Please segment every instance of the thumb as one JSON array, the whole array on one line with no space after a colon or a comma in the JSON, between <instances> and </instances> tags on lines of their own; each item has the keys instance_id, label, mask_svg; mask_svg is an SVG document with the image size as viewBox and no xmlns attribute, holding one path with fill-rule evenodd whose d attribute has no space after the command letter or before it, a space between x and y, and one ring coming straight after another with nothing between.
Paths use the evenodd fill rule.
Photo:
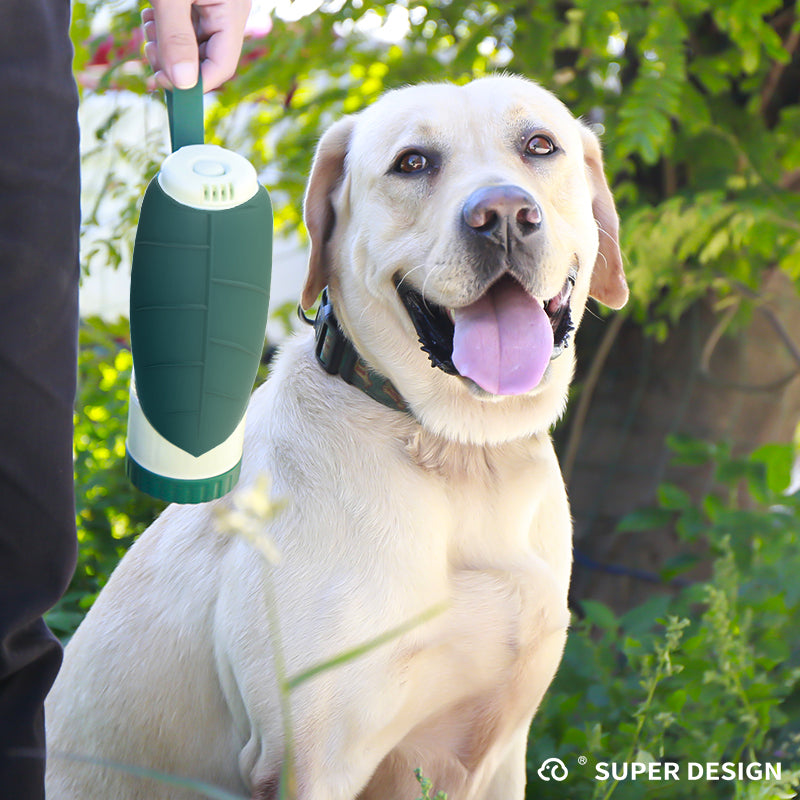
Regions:
<instances>
[{"instance_id":1,"label":"thumb","mask_svg":"<svg viewBox=\"0 0 800 800\"><path fill-rule=\"evenodd\" d=\"M174 86L179 89L192 88L198 81L198 45L192 19L192 0L152 0L156 31L159 62L163 71Z\"/></svg>"}]
</instances>

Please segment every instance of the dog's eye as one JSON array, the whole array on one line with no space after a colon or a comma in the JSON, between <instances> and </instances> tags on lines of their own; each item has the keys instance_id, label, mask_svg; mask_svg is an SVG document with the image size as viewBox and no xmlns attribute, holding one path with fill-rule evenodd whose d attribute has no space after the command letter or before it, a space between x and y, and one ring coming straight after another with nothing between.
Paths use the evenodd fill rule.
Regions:
<instances>
[{"instance_id":1,"label":"dog's eye","mask_svg":"<svg viewBox=\"0 0 800 800\"><path fill-rule=\"evenodd\" d=\"M541 134L536 134L527 143L525 147L525 151L528 155L539 156L551 155L556 150L556 146L550 138Z\"/></svg>"},{"instance_id":2,"label":"dog's eye","mask_svg":"<svg viewBox=\"0 0 800 800\"><path fill-rule=\"evenodd\" d=\"M414 151L409 151L402 154L395 163L393 171L408 174L420 172L426 170L429 166L429 159L421 153Z\"/></svg>"}]
</instances>

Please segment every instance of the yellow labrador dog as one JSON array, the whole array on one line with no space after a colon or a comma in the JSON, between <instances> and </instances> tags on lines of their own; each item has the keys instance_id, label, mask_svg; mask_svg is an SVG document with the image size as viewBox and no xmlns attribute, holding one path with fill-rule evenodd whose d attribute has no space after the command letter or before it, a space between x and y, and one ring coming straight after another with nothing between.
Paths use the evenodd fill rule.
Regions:
<instances>
[{"instance_id":1,"label":"yellow labrador dog","mask_svg":"<svg viewBox=\"0 0 800 800\"><path fill-rule=\"evenodd\" d=\"M297 674L444 604L444 610L379 647L306 681L291 693L291 721L299 800L411 800L418 795L417 767L453 800L520 800L524 796L526 739L532 718L559 664L568 626L567 596L571 564L571 525L567 499L548 431L563 411L573 370L572 336L589 295L616 309L627 301L615 213L595 136L547 91L520 77L490 77L462 86L429 84L390 92L365 111L336 122L320 140L304 204L312 251L303 302L306 308L328 287L315 330L290 341L250 405L242 487L267 472L288 506L267 528L283 557L269 570L246 542L216 531L212 506L170 507L127 553L73 639L46 709L51 750L190 776L260 800L276 799L284 755L283 722L263 576L273 583L287 675ZM197 795L96 764L51 757L48 782L49 800L149 800Z\"/></svg>"}]
</instances>

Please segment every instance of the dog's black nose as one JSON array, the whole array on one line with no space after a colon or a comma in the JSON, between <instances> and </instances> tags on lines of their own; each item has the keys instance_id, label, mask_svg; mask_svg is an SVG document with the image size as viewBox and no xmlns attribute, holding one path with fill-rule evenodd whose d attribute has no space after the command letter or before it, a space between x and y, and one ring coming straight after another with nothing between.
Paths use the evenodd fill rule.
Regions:
<instances>
[{"instance_id":1,"label":"dog's black nose","mask_svg":"<svg viewBox=\"0 0 800 800\"><path fill-rule=\"evenodd\" d=\"M510 236L525 237L538 230L542 222L542 213L539 206L530 194L519 187L511 185L493 185L477 189L467 199L462 210L463 218L468 227L489 239L507 248Z\"/></svg>"}]
</instances>

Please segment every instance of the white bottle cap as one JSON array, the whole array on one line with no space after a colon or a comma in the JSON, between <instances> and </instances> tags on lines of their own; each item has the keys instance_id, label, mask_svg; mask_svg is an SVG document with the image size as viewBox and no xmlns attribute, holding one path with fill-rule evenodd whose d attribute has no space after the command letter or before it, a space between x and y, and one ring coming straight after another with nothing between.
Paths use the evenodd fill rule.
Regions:
<instances>
[{"instance_id":1,"label":"white bottle cap","mask_svg":"<svg viewBox=\"0 0 800 800\"><path fill-rule=\"evenodd\" d=\"M243 204L257 193L259 186L256 170L248 160L239 154L216 145L200 144L184 146L167 157L162 164L158 177L159 184L166 194L181 204L204 210L224 210Z\"/></svg>"}]
</instances>

